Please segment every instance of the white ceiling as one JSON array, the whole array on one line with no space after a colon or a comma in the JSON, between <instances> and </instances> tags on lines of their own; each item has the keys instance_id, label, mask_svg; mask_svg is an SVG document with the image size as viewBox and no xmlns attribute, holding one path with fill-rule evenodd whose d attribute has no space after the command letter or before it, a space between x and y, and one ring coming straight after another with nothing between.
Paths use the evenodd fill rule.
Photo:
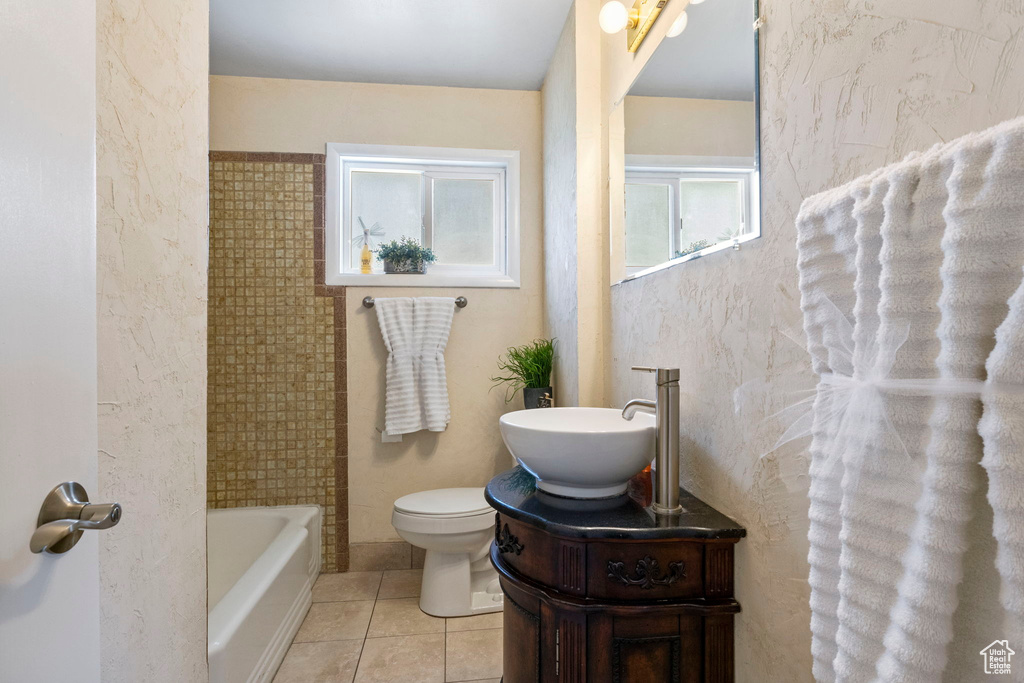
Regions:
<instances>
[{"instance_id":1,"label":"white ceiling","mask_svg":"<svg viewBox=\"0 0 1024 683\"><path fill-rule=\"evenodd\" d=\"M301 79L532 90L539 90L573 0L334 0L211 0L211 45L210 68L213 74Z\"/></svg>"},{"instance_id":2,"label":"white ceiling","mask_svg":"<svg viewBox=\"0 0 1024 683\"><path fill-rule=\"evenodd\" d=\"M664 39L630 90L629 95L639 95L753 101L755 75L754 18L753 0L707 0L703 4L691 5L687 10L689 17L687 29L677 37Z\"/></svg>"}]
</instances>

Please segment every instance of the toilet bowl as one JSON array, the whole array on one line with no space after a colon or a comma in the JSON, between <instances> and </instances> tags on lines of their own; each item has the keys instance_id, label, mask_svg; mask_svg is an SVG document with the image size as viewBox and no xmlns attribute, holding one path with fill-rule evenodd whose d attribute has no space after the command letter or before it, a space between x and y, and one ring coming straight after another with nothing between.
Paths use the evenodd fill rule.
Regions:
<instances>
[{"instance_id":1,"label":"toilet bowl","mask_svg":"<svg viewBox=\"0 0 1024 683\"><path fill-rule=\"evenodd\" d=\"M398 534L409 543L426 550L419 606L425 613L439 617L453 617L502 611L503 599L496 573L489 560L489 548L494 535L494 511L484 499L484 488L453 488L420 492L404 496L395 501L392 522Z\"/></svg>"}]
</instances>

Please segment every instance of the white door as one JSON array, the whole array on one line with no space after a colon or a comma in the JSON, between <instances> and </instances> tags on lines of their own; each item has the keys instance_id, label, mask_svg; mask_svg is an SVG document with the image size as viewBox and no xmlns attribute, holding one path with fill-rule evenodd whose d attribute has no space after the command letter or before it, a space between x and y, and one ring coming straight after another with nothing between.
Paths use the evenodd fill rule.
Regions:
<instances>
[{"instance_id":1,"label":"white door","mask_svg":"<svg viewBox=\"0 0 1024 683\"><path fill-rule=\"evenodd\" d=\"M97 471L96 341L95 118L96 9L94 0L1 0L0 5L0 681L8 683L100 680L99 627L98 533L116 533L118 529L85 532L78 544L64 555L31 554L29 544L43 498L56 484L74 479L95 495Z\"/></svg>"}]
</instances>

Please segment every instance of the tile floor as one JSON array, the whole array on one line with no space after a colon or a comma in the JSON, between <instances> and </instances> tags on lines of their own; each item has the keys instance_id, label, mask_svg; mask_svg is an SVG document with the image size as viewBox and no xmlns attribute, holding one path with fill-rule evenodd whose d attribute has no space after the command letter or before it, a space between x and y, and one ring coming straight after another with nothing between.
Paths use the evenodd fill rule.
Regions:
<instances>
[{"instance_id":1,"label":"tile floor","mask_svg":"<svg viewBox=\"0 0 1024 683\"><path fill-rule=\"evenodd\" d=\"M502 613L496 613L460 618L435 618L422 613L418 607L421 570L396 570L322 574L313 588L313 603L275 678L274 683L439 683L457 682L497 683L501 676L502 648Z\"/></svg>"}]
</instances>

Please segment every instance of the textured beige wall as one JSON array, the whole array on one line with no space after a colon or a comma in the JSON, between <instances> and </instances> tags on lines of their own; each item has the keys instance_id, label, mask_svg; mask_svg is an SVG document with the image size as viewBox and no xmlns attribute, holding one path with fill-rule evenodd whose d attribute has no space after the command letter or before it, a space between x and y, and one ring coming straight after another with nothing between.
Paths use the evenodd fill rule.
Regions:
<instances>
[{"instance_id":1,"label":"textured beige wall","mask_svg":"<svg viewBox=\"0 0 1024 683\"><path fill-rule=\"evenodd\" d=\"M98 501L120 501L125 513L118 527L100 536L102 677L110 681L206 681L206 354L208 1L102 0L97 3L97 224L99 475Z\"/></svg>"},{"instance_id":2,"label":"textured beige wall","mask_svg":"<svg viewBox=\"0 0 1024 683\"><path fill-rule=\"evenodd\" d=\"M627 96L624 101L625 154L753 157L755 153L755 108L753 102L663 97Z\"/></svg>"},{"instance_id":3,"label":"textured beige wall","mask_svg":"<svg viewBox=\"0 0 1024 683\"><path fill-rule=\"evenodd\" d=\"M577 98L577 227L578 259L577 272L579 343L579 372L580 406L603 406L607 400L606 389L610 375L606 357L608 346L607 332L610 322L610 308L607 293L610 282L608 232L606 228L607 174L606 113L602 105L603 93L602 74L595 67L601 54L602 32L596 30L601 2L597 0L576 0Z\"/></svg>"},{"instance_id":4,"label":"textured beige wall","mask_svg":"<svg viewBox=\"0 0 1024 683\"><path fill-rule=\"evenodd\" d=\"M494 474L513 465L496 428L499 415L522 404L519 395L511 406L505 406L501 390L488 391L497 356L508 346L526 342L543 335L541 94L537 92L219 77L211 77L211 149L322 153L327 142L503 149L520 150L522 281L521 289L399 289L349 287L347 294L347 348L349 399L349 463L350 541L354 543L399 540L389 521L394 500L402 495L432 488L484 485ZM363 296L468 296L469 305L455 313L446 359L453 420L445 433L408 434L402 443L381 444L379 429L383 427L384 350L374 312L360 306Z\"/></svg>"},{"instance_id":5,"label":"textured beige wall","mask_svg":"<svg viewBox=\"0 0 1024 683\"><path fill-rule=\"evenodd\" d=\"M605 116L602 107L601 69L594 68L601 51L600 35L595 30L599 8L598 0L576 0L568 15L542 88L544 107L544 138L546 318L549 334L557 338L556 397L560 405L603 405L606 392L606 333L609 311L606 289L608 282L608 233L604 226L606 182Z\"/></svg>"},{"instance_id":6,"label":"textured beige wall","mask_svg":"<svg viewBox=\"0 0 1024 683\"><path fill-rule=\"evenodd\" d=\"M579 365L578 342L577 250L576 85L575 9L569 13L548 69L541 92L543 105L543 141L545 316L547 334L557 340L554 384L557 404L565 406L577 405L579 400L578 369Z\"/></svg>"},{"instance_id":7,"label":"textured beige wall","mask_svg":"<svg viewBox=\"0 0 1024 683\"><path fill-rule=\"evenodd\" d=\"M916 0L845 3L786 0L764 4L767 19L762 40L764 238L747 245L684 264L612 288L613 403L652 394L649 379L632 376L627 367L633 363L682 367L682 477L692 491L745 525L750 535L738 545L736 591L744 609L737 619L737 681L810 681L806 475L806 454L791 449L759 461L779 433L761 419L785 405L786 378L808 372L805 355L779 331L799 322L794 217L803 198L933 144L1019 115L1024 93L1023 11L1020 5L991 0L963 3ZM974 533L978 541L971 554L955 628L959 646L953 649L945 681L976 680L980 672L977 651L995 637L986 637L999 620L991 618L996 582L992 566L991 519L983 498L979 497ZM742 419L733 413L732 390L748 380L767 380L772 390L752 416Z\"/></svg>"}]
</instances>

